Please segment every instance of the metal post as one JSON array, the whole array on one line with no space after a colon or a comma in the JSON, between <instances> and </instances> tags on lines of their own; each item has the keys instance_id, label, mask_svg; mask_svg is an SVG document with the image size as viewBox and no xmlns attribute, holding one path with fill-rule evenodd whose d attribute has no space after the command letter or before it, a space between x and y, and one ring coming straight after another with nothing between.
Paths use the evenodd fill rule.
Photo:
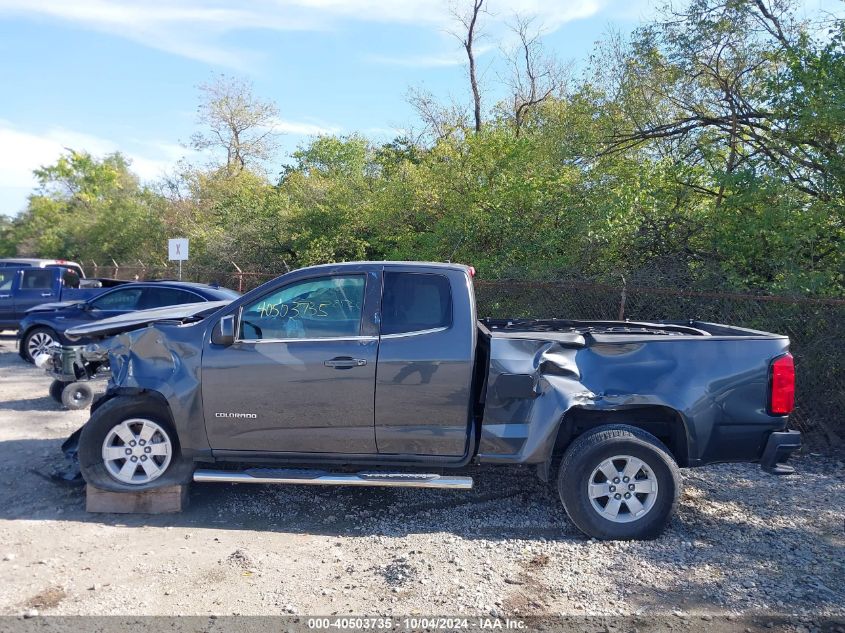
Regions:
<instances>
[{"instance_id":1,"label":"metal post","mask_svg":"<svg viewBox=\"0 0 845 633\"><path fill-rule=\"evenodd\" d=\"M182 261L180 258L179 263L179 270L178 274L180 282L182 279Z\"/></svg>"},{"instance_id":2,"label":"metal post","mask_svg":"<svg viewBox=\"0 0 845 633\"><path fill-rule=\"evenodd\" d=\"M624 318L626 301L627 293L627 286L625 276L621 275L623 284L621 292L620 303L619 307L618 320L623 322Z\"/></svg>"},{"instance_id":3,"label":"metal post","mask_svg":"<svg viewBox=\"0 0 845 633\"><path fill-rule=\"evenodd\" d=\"M238 292L242 292L243 284L243 272L237 264L232 260L232 264L237 271L238 283Z\"/></svg>"}]
</instances>

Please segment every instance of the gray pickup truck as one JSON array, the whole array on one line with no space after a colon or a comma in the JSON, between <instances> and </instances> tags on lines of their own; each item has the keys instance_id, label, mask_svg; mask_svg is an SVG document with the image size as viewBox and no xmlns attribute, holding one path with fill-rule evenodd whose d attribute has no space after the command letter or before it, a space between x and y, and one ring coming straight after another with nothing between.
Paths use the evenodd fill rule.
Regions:
<instances>
[{"instance_id":1,"label":"gray pickup truck","mask_svg":"<svg viewBox=\"0 0 845 633\"><path fill-rule=\"evenodd\" d=\"M561 320L477 320L471 268L464 265L394 262L318 265L284 275L227 304L202 304L129 315L71 329L67 334L102 338L85 353L109 356L112 374L107 393L92 405L90 420L65 444L77 453L84 478L95 487L121 492L192 481L471 488L474 466L485 463L534 465L541 479L555 483L568 516L585 534L602 539L654 538L667 525L680 494L679 468L726 461L757 462L776 475L793 471L783 463L800 444L800 433L786 429L794 397L794 370L786 336L703 322L608 322Z\"/></svg>"}]
</instances>

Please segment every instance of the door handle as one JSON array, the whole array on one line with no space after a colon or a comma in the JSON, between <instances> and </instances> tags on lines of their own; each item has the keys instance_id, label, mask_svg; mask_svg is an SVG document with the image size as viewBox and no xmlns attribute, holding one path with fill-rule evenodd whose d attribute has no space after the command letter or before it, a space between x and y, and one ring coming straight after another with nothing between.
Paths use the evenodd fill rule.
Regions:
<instances>
[{"instance_id":1,"label":"door handle","mask_svg":"<svg viewBox=\"0 0 845 633\"><path fill-rule=\"evenodd\" d=\"M324 361L324 366L339 369L346 369L356 367L365 366L367 363L366 359L345 358L341 357L342 358L336 358Z\"/></svg>"},{"instance_id":2,"label":"door handle","mask_svg":"<svg viewBox=\"0 0 845 633\"><path fill-rule=\"evenodd\" d=\"M48 297L52 296L52 292L49 292L45 293L41 293L41 297Z\"/></svg>"},{"instance_id":3,"label":"door handle","mask_svg":"<svg viewBox=\"0 0 845 633\"><path fill-rule=\"evenodd\" d=\"M0 294L0 299L11 298L11 294Z\"/></svg>"}]
</instances>

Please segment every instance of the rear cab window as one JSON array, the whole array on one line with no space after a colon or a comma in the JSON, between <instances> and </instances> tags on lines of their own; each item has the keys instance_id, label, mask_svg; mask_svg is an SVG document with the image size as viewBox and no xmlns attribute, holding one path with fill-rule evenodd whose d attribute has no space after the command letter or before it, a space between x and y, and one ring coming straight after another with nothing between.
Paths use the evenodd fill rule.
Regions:
<instances>
[{"instance_id":1,"label":"rear cab window","mask_svg":"<svg viewBox=\"0 0 845 633\"><path fill-rule=\"evenodd\" d=\"M80 285L80 277L78 273L72 268L62 269L62 281L65 288L78 289Z\"/></svg>"},{"instance_id":2,"label":"rear cab window","mask_svg":"<svg viewBox=\"0 0 845 633\"><path fill-rule=\"evenodd\" d=\"M23 270L21 285L21 289L27 290L34 289L52 289L54 277L53 270L45 268L28 268Z\"/></svg>"},{"instance_id":3,"label":"rear cab window","mask_svg":"<svg viewBox=\"0 0 845 633\"><path fill-rule=\"evenodd\" d=\"M452 299L450 282L447 276L439 274L425 273L385 272L382 300L382 312L381 335L402 334L448 328L452 326Z\"/></svg>"}]
</instances>

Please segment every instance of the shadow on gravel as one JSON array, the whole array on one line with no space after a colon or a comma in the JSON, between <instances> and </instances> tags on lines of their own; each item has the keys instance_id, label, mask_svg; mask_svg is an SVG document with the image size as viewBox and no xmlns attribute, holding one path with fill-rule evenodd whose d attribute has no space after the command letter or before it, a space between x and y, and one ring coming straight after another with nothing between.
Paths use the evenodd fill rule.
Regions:
<instances>
[{"instance_id":1,"label":"shadow on gravel","mask_svg":"<svg viewBox=\"0 0 845 633\"><path fill-rule=\"evenodd\" d=\"M6 400L0 401L0 410L21 411L63 411L63 407L48 395L44 395L46 396L26 399Z\"/></svg>"},{"instance_id":2,"label":"shadow on gravel","mask_svg":"<svg viewBox=\"0 0 845 633\"><path fill-rule=\"evenodd\" d=\"M195 484L190 491L190 507L181 514L161 515L88 514L84 510L84 488L50 482L48 475L66 465L59 451L61 440L24 440L0 441L0 520L57 520L133 528L145 526L292 533L346 537L393 537L430 533L465 539L542 541L561 552L564 573L567 568L567 551L576 559L584 547L607 560L608 569L629 570L630 580L624 587L629 602L646 612L666 612L666 608L705 613L734 608L789 613L798 608L841 612L845 599L845 543L842 509L845 487L842 475L830 476L820 464L802 461L798 476L780 479L762 474L753 466L717 466L714 471L686 471L686 494L668 531L654 542L590 543L568 520L554 490L537 479L532 468L484 466L466 470L477 482L472 491L217 484ZM655 571L683 569L683 579ZM674 578L661 586L652 578Z\"/></svg>"},{"instance_id":3,"label":"shadow on gravel","mask_svg":"<svg viewBox=\"0 0 845 633\"><path fill-rule=\"evenodd\" d=\"M0 485L0 520L68 520L109 525L142 526L182 526L264 531L296 532L337 536L361 536L368 535L401 536L409 533L450 532L465 538L507 538L584 540L568 521L554 491L536 478L533 468L478 467L465 472L475 477L476 485L472 491L218 484L194 484L190 492L190 507L182 513L166 515L89 514L84 511L84 488L50 480L50 474L65 469L66 463L60 451L61 439L27 439L0 442L0 476L8 485Z\"/></svg>"},{"instance_id":4,"label":"shadow on gravel","mask_svg":"<svg viewBox=\"0 0 845 633\"><path fill-rule=\"evenodd\" d=\"M679 565L691 571L684 579L682 593L675 584L667 586L642 585L635 602L647 609L661 611L670 603L683 611L706 612L726 606L755 609L773 613L793 613L797 608L813 613L842 613L845 602L845 517L845 473L820 470L802 472L801 467L809 462L802 460L798 475L780 478L765 475L742 466L722 466L722 477L706 479L697 475L697 471L687 471L685 500L680 504L673 528L680 541L675 548L660 547L662 539L655 542L656 547L639 552L651 565L675 568ZM841 463L831 458L830 465Z\"/></svg>"},{"instance_id":5,"label":"shadow on gravel","mask_svg":"<svg viewBox=\"0 0 845 633\"><path fill-rule=\"evenodd\" d=\"M16 333L7 331L5 332L0 332L0 342L11 342L13 345L0 347L0 356L13 355L20 358L17 349L16 341L17 339ZM24 363L22 357L20 362Z\"/></svg>"}]
</instances>

